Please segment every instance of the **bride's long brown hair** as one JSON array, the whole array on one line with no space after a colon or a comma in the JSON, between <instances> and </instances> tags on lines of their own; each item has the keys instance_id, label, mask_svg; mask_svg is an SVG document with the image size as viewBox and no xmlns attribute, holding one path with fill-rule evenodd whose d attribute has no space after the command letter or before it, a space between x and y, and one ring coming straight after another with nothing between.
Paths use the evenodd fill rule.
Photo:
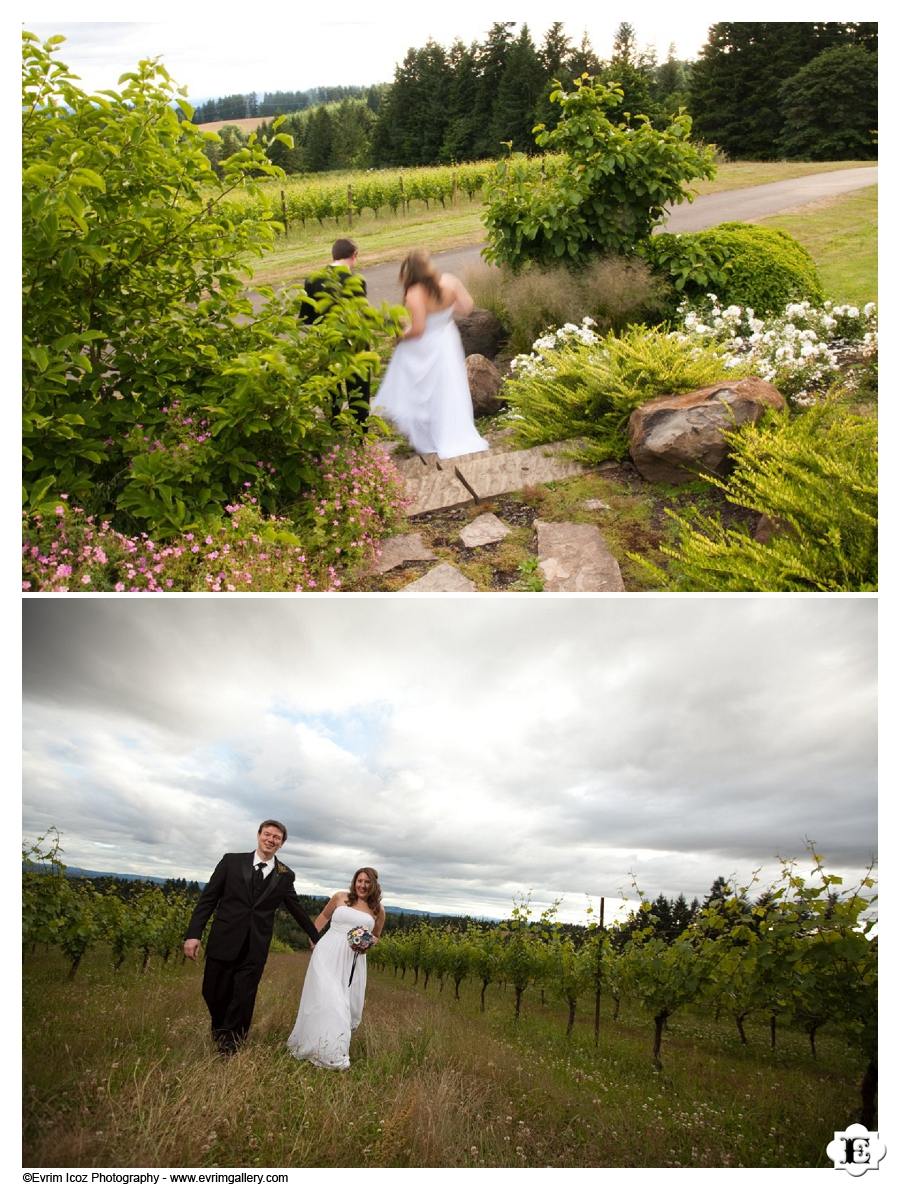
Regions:
<instances>
[{"instance_id":1,"label":"bride's long brown hair","mask_svg":"<svg viewBox=\"0 0 900 1190\"><path fill-rule=\"evenodd\" d=\"M442 296L438 276L427 252L422 249L417 249L410 252L402 262L399 275L399 279L403 286L404 297L409 289L416 284L421 284L436 301L441 302Z\"/></svg>"},{"instance_id":2,"label":"bride's long brown hair","mask_svg":"<svg viewBox=\"0 0 900 1190\"><path fill-rule=\"evenodd\" d=\"M359 899L356 892L356 882L359 874L367 874L371 883L371 889L365 901L371 910L374 917L377 918L382 908L381 902L382 892L378 879L378 872L373 867L362 867L354 873L350 883L349 896L349 902L350 908Z\"/></svg>"}]
</instances>

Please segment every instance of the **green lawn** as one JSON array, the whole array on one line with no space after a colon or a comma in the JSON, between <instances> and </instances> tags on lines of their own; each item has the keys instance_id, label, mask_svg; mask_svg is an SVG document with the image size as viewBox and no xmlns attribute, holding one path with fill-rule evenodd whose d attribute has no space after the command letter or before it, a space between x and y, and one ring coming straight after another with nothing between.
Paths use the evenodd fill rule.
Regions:
<instances>
[{"instance_id":1,"label":"green lawn","mask_svg":"<svg viewBox=\"0 0 900 1190\"><path fill-rule=\"evenodd\" d=\"M387 261L400 260L412 245L427 244L431 253L482 243L486 237L481 219L483 206L480 196L471 201L460 195L453 207L426 209L422 203L413 203L409 213L394 216L385 211L374 217L368 212L348 225L346 221L292 227L287 235L279 238L274 249L262 261L252 263L255 284L283 285L300 281L308 271L329 258L331 244L337 236L349 234L365 246L365 262L368 267ZM765 184L821 172L871 166L874 162L850 162L829 163L779 162L736 162L719 165L715 180L698 182L695 189L701 195Z\"/></svg>"},{"instance_id":2,"label":"green lawn","mask_svg":"<svg viewBox=\"0 0 900 1190\"><path fill-rule=\"evenodd\" d=\"M827 296L836 302L862 305L877 298L877 186L806 206L801 210L783 213L760 221L763 225L783 230L803 244L814 258Z\"/></svg>"}]
</instances>

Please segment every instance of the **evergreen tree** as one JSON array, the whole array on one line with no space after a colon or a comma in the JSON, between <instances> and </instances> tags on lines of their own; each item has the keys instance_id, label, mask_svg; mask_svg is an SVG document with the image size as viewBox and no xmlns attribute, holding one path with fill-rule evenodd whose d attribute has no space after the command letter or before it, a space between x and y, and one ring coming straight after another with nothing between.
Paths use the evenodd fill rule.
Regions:
<instances>
[{"instance_id":1,"label":"evergreen tree","mask_svg":"<svg viewBox=\"0 0 900 1190\"><path fill-rule=\"evenodd\" d=\"M592 47L586 30L577 48L572 51L566 64L566 72L568 80L572 80L586 73L596 78L600 73L601 67L600 61Z\"/></svg>"},{"instance_id":2,"label":"evergreen tree","mask_svg":"<svg viewBox=\"0 0 900 1190\"><path fill-rule=\"evenodd\" d=\"M629 23L624 22L619 25L615 36L612 56L608 64L602 67L599 76L609 83L614 83L623 89L623 97L616 110L616 119L624 119L624 113L629 113L631 124L637 115L642 114L653 120L659 114L652 95L656 68L655 56L650 50L638 51L635 30Z\"/></svg>"},{"instance_id":3,"label":"evergreen tree","mask_svg":"<svg viewBox=\"0 0 900 1190\"><path fill-rule=\"evenodd\" d=\"M501 146L493 134L494 126L494 108L513 40L511 31L515 21L494 22L488 33L486 41L478 47L479 82L476 99L475 116L476 138L473 148L475 157L494 157L499 155Z\"/></svg>"},{"instance_id":4,"label":"evergreen tree","mask_svg":"<svg viewBox=\"0 0 900 1190\"><path fill-rule=\"evenodd\" d=\"M613 45L612 62L636 63L637 59L637 49L636 32L633 26L627 22L621 22L617 28L614 38Z\"/></svg>"},{"instance_id":5,"label":"evergreen tree","mask_svg":"<svg viewBox=\"0 0 900 1190\"><path fill-rule=\"evenodd\" d=\"M476 115L479 81L477 58L477 44L467 48L458 38L452 45L448 55L448 66L451 74L447 102L447 122L439 156L442 161L461 161L470 159L475 156Z\"/></svg>"},{"instance_id":6,"label":"evergreen tree","mask_svg":"<svg viewBox=\"0 0 900 1190\"><path fill-rule=\"evenodd\" d=\"M439 160L448 122L448 105L451 82L451 73L446 53L442 46L430 39L417 55L417 131L414 154L410 160L410 164L423 165L434 164Z\"/></svg>"},{"instance_id":7,"label":"evergreen tree","mask_svg":"<svg viewBox=\"0 0 900 1190\"><path fill-rule=\"evenodd\" d=\"M573 50L570 39L565 35L562 23L556 20L550 27L538 52L543 72L543 80L541 92L535 111L536 122L542 123L549 129L555 128L558 122L560 113L559 105L550 103L549 96L553 83L557 81L565 85L570 81L569 66Z\"/></svg>"},{"instance_id":8,"label":"evergreen tree","mask_svg":"<svg viewBox=\"0 0 900 1190\"><path fill-rule=\"evenodd\" d=\"M673 938L677 938L690 924L696 911L696 899L692 906L688 906L684 894L680 893L672 904L671 914Z\"/></svg>"},{"instance_id":9,"label":"evergreen tree","mask_svg":"<svg viewBox=\"0 0 900 1190\"><path fill-rule=\"evenodd\" d=\"M417 49L409 48L403 62L396 67L393 81L380 107L377 119L372 131L372 154L374 163L379 166L418 164L417 104L419 99L419 59Z\"/></svg>"},{"instance_id":10,"label":"evergreen tree","mask_svg":"<svg viewBox=\"0 0 900 1190\"><path fill-rule=\"evenodd\" d=\"M241 149L246 142L246 138L242 135L239 129L231 125L226 125L217 132L221 141L220 160L224 161L234 153Z\"/></svg>"},{"instance_id":11,"label":"evergreen tree","mask_svg":"<svg viewBox=\"0 0 900 1190\"><path fill-rule=\"evenodd\" d=\"M303 150L304 164L307 169L314 172L327 170L331 167L333 148L333 119L327 107L321 105L312 111L306 124Z\"/></svg>"},{"instance_id":12,"label":"evergreen tree","mask_svg":"<svg viewBox=\"0 0 900 1190\"><path fill-rule=\"evenodd\" d=\"M370 161L371 128L375 118L366 104L362 102L345 98L332 113L332 152L330 169L359 169L367 167Z\"/></svg>"},{"instance_id":13,"label":"evergreen tree","mask_svg":"<svg viewBox=\"0 0 900 1190\"><path fill-rule=\"evenodd\" d=\"M673 927L672 907L665 894L660 893L652 904L651 914L656 918L654 929L657 935L668 941L674 940Z\"/></svg>"},{"instance_id":14,"label":"evergreen tree","mask_svg":"<svg viewBox=\"0 0 900 1190\"><path fill-rule=\"evenodd\" d=\"M779 155L792 159L823 161L876 158L877 154L875 135L878 116L877 56L859 44L847 44L824 51L783 84L779 97L784 117L784 123L778 145Z\"/></svg>"},{"instance_id":15,"label":"evergreen tree","mask_svg":"<svg viewBox=\"0 0 900 1190\"><path fill-rule=\"evenodd\" d=\"M712 885L709 892L703 902L701 907L706 908L713 902L718 901L723 902L731 896L731 887L728 881L722 876L717 876Z\"/></svg>"},{"instance_id":16,"label":"evergreen tree","mask_svg":"<svg viewBox=\"0 0 900 1190\"><path fill-rule=\"evenodd\" d=\"M765 160L776 156L784 121L781 96L784 83L826 49L851 42L871 43L872 31L867 25L833 22L721 22L710 27L708 41L691 73L690 106L696 132L732 157Z\"/></svg>"},{"instance_id":17,"label":"evergreen tree","mask_svg":"<svg viewBox=\"0 0 900 1190\"><path fill-rule=\"evenodd\" d=\"M512 141L512 151L530 152L534 150L533 128L536 121L536 107L542 91L543 73L540 59L531 38L527 24L523 24L519 36L510 48L498 90L493 114L492 137L497 144L506 141Z\"/></svg>"},{"instance_id":18,"label":"evergreen tree","mask_svg":"<svg viewBox=\"0 0 900 1190\"><path fill-rule=\"evenodd\" d=\"M689 100L688 93L690 69L690 64L675 58L675 46L673 42L669 47L666 60L656 67L652 87L652 96L657 109L668 116L674 115L680 108L687 108Z\"/></svg>"}]
</instances>

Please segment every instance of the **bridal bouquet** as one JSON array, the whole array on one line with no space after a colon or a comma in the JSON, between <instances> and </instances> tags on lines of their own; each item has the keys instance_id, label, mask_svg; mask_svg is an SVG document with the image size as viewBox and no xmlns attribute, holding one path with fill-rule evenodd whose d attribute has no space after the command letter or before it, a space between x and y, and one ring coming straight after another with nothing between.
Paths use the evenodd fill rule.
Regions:
<instances>
[{"instance_id":1,"label":"bridal bouquet","mask_svg":"<svg viewBox=\"0 0 900 1190\"><path fill-rule=\"evenodd\" d=\"M354 955L348 986L352 984L353 977L359 953L363 953L373 945L376 940L375 936L361 925L348 931L347 937L348 943L354 951Z\"/></svg>"},{"instance_id":2,"label":"bridal bouquet","mask_svg":"<svg viewBox=\"0 0 900 1190\"><path fill-rule=\"evenodd\" d=\"M358 951L365 951L373 945L376 939L373 934L362 926L357 926L350 930L347 935L348 943L352 948Z\"/></svg>"}]
</instances>

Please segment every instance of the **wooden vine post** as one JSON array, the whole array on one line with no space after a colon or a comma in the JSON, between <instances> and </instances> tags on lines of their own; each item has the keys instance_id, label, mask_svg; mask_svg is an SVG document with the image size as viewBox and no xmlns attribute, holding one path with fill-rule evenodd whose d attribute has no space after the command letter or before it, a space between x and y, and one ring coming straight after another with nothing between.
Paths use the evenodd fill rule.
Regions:
<instances>
[{"instance_id":1,"label":"wooden vine post","mask_svg":"<svg viewBox=\"0 0 900 1190\"><path fill-rule=\"evenodd\" d=\"M594 1023L594 1042L595 1046L599 1045L601 992L602 974L602 959L604 935L604 922L605 898L601 897L600 902L600 911L596 955Z\"/></svg>"}]
</instances>

